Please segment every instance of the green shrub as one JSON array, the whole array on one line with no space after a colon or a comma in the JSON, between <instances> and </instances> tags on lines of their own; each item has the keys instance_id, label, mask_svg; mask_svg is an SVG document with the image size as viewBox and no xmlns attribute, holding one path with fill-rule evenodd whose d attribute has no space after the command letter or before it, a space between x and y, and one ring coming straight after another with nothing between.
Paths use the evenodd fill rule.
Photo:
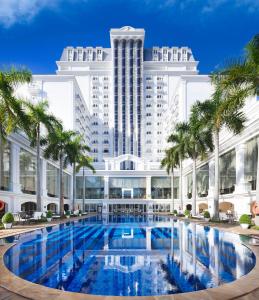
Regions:
<instances>
[{"instance_id":1,"label":"green shrub","mask_svg":"<svg viewBox=\"0 0 259 300\"><path fill-rule=\"evenodd\" d=\"M52 211L48 210L50 211L47 211L46 216L48 218L52 218L53 214Z\"/></svg>"},{"instance_id":2,"label":"green shrub","mask_svg":"<svg viewBox=\"0 0 259 300\"><path fill-rule=\"evenodd\" d=\"M2 218L2 222L3 224L12 223L14 222L14 218L12 213L8 212L6 213L5 214Z\"/></svg>"},{"instance_id":3,"label":"green shrub","mask_svg":"<svg viewBox=\"0 0 259 300\"><path fill-rule=\"evenodd\" d=\"M186 209L184 213L185 216L190 217L191 213L190 211Z\"/></svg>"},{"instance_id":4,"label":"green shrub","mask_svg":"<svg viewBox=\"0 0 259 300\"><path fill-rule=\"evenodd\" d=\"M70 211L68 209L65 213L66 216L70 216Z\"/></svg>"},{"instance_id":5,"label":"green shrub","mask_svg":"<svg viewBox=\"0 0 259 300\"><path fill-rule=\"evenodd\" d=\"M247 224L251 225L251 219L247 214L243 214L243 216L242 214L239 220L239 223L242 224Z\"/></svg>"},{"instance_id":6,"label":"green shrub","mask_svg":"<svg viewBox=\"0 0 259 300\"><path fill-rule=\"evenodd\" d=\"M176 216L178 212L177 211L177 210L174 210L173 212Z\"/></svg>"},{"instance_id":7,"label":"green shrub","mask_svg":"<svg viewBox=\"0 0 259 300\"><path fill-rule=\"evenodd\" d=\"M82 210L79 210L79 214L82 214Z\"/></svg>"},{"instance_id":8,"label":"green shrub","mask_svg":"<svg viewBox=\"0 0 259 300\"><path fill-rule=\"evenodd\" d=\"M210 214L209 211L205 211L204 214L204 218L210 218Z\"/></svg>"}]
</instances>

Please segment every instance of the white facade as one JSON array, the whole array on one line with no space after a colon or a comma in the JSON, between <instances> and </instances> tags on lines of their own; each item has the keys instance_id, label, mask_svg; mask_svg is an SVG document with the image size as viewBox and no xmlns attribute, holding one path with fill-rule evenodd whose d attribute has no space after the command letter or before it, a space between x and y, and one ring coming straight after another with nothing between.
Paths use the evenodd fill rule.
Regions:
<instances>
[{"instance_id":1,"label":"white facade","mask_svg":"<svg viewBox=\"0 0 259 300\"><path fill-rule=\"evenodd\" d=\"M57 64L58 69L55 75L33 75L33 83L29 86L23 86L17 92L35 101L42 99L48 99L51 112L64 122L65 129L72 129L83 135L86 142L91 148L96 174L86 171L86 200L87 210L93 211L99 208L104 212L115 210L131 211L142 210L146 212L159 211L167 211L180 208L178 198L173 205L171 198L172 192L177 196L178 172L174 172L176 178L172 179L160 167L160 162L164 155L164 150L168 147L167 138L177 122L188 120L191 105L197 100L208 99L213 91L208 75L198 75L197 62L194 58L191 49L187 47L155 47L148 49L144 48L145 36L145 29L136 29L126 26L119 29L111 29L110 34L111 48L94 47L68 47L63 50L61 57ZM13 169L12 182L8 191L0 192L0 196L13 211L21 210L20 205L26 195L19 190L20 178ZM249 137L232 137L222 132L224 138L221 148L222 152L241 143ZM257 116L254 112L258 107L252 99L248 105L253 119L246 131L254 131ZM77 177L77 207L82 208L82 170ZM44 209L52 202L57 203L57 199L43 187ZM184 190L185 203L189 203L187 187L186 183ZM243 175L238 175L238 189L243 183ZM43 166L43 181L48 181L48 176ZM186 163L185 176L190 172L190 164ZM18 138L13 147L20 147L20 142ZM208 203L209 196L198 200ZM71 194L66 201L71 206ZM30 195L30 200L36 202L35 196ZM18 169L17 159L13 168ZM13 196L17 200L13 205ZM239 189L240 193L244 195L244 191Z\"/></svg>"}]
</instances>

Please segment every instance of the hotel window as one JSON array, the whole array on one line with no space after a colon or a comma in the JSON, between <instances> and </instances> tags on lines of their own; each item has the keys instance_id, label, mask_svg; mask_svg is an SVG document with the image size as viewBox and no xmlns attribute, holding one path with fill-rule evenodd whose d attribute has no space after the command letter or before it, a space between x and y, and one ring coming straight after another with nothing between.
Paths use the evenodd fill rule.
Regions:
<instances>
[{"instance_id":1,"label":"hotel window","mask_svg":"<svg viewBox=\"0 0 259 300\"><path fill-rule=\"evenodd\" d=\"M247 142L246 144L245 157L245 179L249 184L250 182L252 190L256 190L257 170L257 166L258 162L257 161L258 157L257 152L258 154L257 137L255 137Z\"/></svg>"},{"instance_id":2,"label":"hotel window","mask_svg":"<svg viewBox=\"0 0 259 300\"><path fill-rule=\"evenodd\" d=\"M97 140L93 140L92 143L93 144L98 144L98 141Z\"/></svg>"},{"instance_id":3,"label":"hotel window","mask_svg":"<svg viewBox=\"0 0 259 300\"><path fill-rule=\"evenodd\" d=\"M147 122L146 124L147 126L151 126L153 124L151 122Z\"/></svg>"},{"instance_id":4,"label":"hotel window","mask_svg":"<svg viewBox=\"0 0 259 300\"><path fill-rule=\"evenodd\" d=\"M109 144L109 141L108 140L104 140L103 143L104 144Z\"/></svg>"},{"instance_id":5,"label":"hotel window","mask_svg":"<svg viewBox=\"0 0 259 300\"><path fill-rule=\"evenodd\" d=\"M178 50L177 49L173 49L172 51L173 55L173 61L178 61Z\"/></svg>"},{"instance_id":6,"label":"hotel window","mask_svg":"<svg viewBox=\"0 0 259 300\"><path fill-rule=\"evenodd\" d=\"M162 104L157 104L157 107L160 108L162 107Z\"/></svg>"},{"instance_id":7,"label":"hotel window","mask_svg":"<svg viewBox=\"0 0 259 300\"><path fill-rule=\"evenodd\" d=\"M1 158L4 163L1 164L1 168L0 171L2 176L0 176L0 190L11 190L11 146L10 142L6 142L3 146L3 151L2 158Z\"/></svg>"},{"instance_id":8,"label":"hotel window","mask_svg":"<svg viewBox=\"0 0 259 300\"><path fill-rule=\"evenodd\" d=\"M94 162L98 162L98 158L94 158L93 160Z\"/></svg>"},{"instance_id":9,"label":"hotel window","mask_svg":"<svg viewBox=\"0 0 259 300\"><path fill-rule=\"evenodd\" d=\"M148 135L152 134L151 131L147 131L146 134Z\"/></svg>"},{"instance_id":10,"label":"hotel window","mask_svg":"<svg viewBox=\"0 0 259 300\"><path fill-rule=\"evenodd\" d=\"M98 104L93 104L93 107L96 108L98 107Z\"/></svg>"},{"instance_id":11,"label":"hotel window","mask_svg":"<svg viewBox=\"0 0 259 300\"><path fill-rule=\"evenodd\" d=\"M104 125L107 126L108 126L108 122L104 122Z\"/></svg>"},{"instance_id":12,"label":"hotel window","mask_svg":"<svg viewBox=\"0 0 259 300\"><path fill-rule=\"evenodd\" d=\"M104 108L108 108L108 104L104 104Z\"/></svg>"},{"instance_id":13,"label":"hotel window","mask_svg":"<svg viewBox=\"0 0 259 300\"><path fill-rule=\"evenodd\" d=\"M164 88L161 86L157 86L157 90L162 90Z\"/></svg>"},{"instance_id":14,"label":"hotel window","mask_svg":"<svg viewBox=\"0 0 259 300\"><path fill-rule=\"evenodd\" d=\"M148 90L151 90L152 88L152 86L146 86L147 91Z\"/></svg>"},{"instance_id":15,"label":"hotel window","mask_svg":"<svg viewBox=\"0 0 259 300\"><path fill-rule=\"evenodd\" d=\"M161 131L157 131L158 136L159 135L163 133Z\"/></svg>"},{"instance_id":16,"label":"hotel window","mask_svg":"<svg viewBox=\"0 0 259 300\"><path fill-rule=\"evenodd\" d=\"M98 133L98 131L94 131L93 130L92 135L97 135Z\"/></svg>"},{"instance_id":17,"label":"hotel window","mask_svg":"<svg viewBox=\"0 0 259 300\"><path fill-rule=\"evenodd\" d=\"M68 61L73 61L74 55L74 50L70 49L69 51L68 49Z\"/></svg>"},{"instance_id":18,"label":"hotel window","mask_svg":"<svg viewBox=\"0 0 259 300\"><path fill-rule=\"evenodd\" d=\"M168 49L163 49L163 61L168 61Z\"/></svg>"},{"instance_id":19,"label":"hotel window","mask_svg":"<svg viewBox=\"0 0 259 300\"><path fill-rule=\"evenodd\" d=\"M107 99L108 97L108 95L104 95L104 99Z\"/></svg>"},{"instance_id":20,"label":"hotel window","mask_svg":"<svg viewBox=\"0 0 259 300\"><path fill-rule=\"evenodd\" d=\"M93 95L93 99L97 99L98 97L98 95Z\"/></svg>"},{"instance_id":21,"label":"hotel window","mask_svg":"<svg viewBox=\"0 0 259 300\"><path fill-rule=\"evenodd\" d=\"M153 48L152 57L153 61L158 61L159 59L159 55L158 48Z\"/></svg>"},{"instance_id":22,"label":"hotel window","mask_svg":"<svg viewBox=\"0 0 259 300\"><path fill-rule=\"evenodd\" d=\"M233 193L235 184L236 184L236 156L235 151L234 149L222 155L219 160L220 180L220 194L228 194Z\"/></svg>"},{"instance_id":23,"label":"hotel window","mask_svg":"<svg viewBox=\"0 0 259 300\"><path fill-rule=\"evenodd\" d=\"M104 148L103 153L109 153L109 149L105 149Z\"/></svg>"},{"instance_id":24,"label":"hotel window","mask_svg":"<svg viewBox=\"0 0 259 300\"><path fill-rule=\"evenodd\" d=\"M84 50L80 49L78 51L78 59L79 61L83 61L83 51Z\"/></svg>"},{"instance_id":25,"label":"hotel window","mask_svg":"<svg viewBox=\"0 0 259 300\"><path fill-rule=\"evenodd\" d=\"M107 90L108 90L108 86L104 86L104 89Z\"/></svg>"},{"instance_id":26,"label":"hotel window","mask_svg":"<svg viewBox=\"0 0 259 300\"><path fill-rule=\"evenodd\" d=\"M183 61L187 61L187 50L186 49L182 49L182 59Z\"/></svg>"},{"instance_id":27,"label":"hotel window","mask_svg":"<svg viewBox=\"0 0 259 300\"><path fill-rule=\"evenodd\" d=\"M97 49L97 59L98 61L102 61L103 60L102 49Z\"/></svg>"},{"instance_id":28,"label":"hotel window","mask_svg":"<svg viewBox=\"0 0 259 300\"><path fill-rule=\"evenodd\" d=\"M152 107L152 105L150 104L146 104L147 109L148 107Z\"/></svg>"},{"instance_id":29,"label":"hotel window","mask_svg":"<svg viewBox=\"0 0 259 300\"><path fill-rule=\"evenodd\" d=\"M146 77L146 79L147 81L152 80L152 77Z\"/></svg>"},{"instance_id":30,"label":"hotel window","mask_svg":"<svg viewBox=\"0 0 259 300\"><path fill-rule=\"evenodd\" d=\"M93 59L93 53L92 49L87 49L87 53L86 58L87 61L92 61Z\"/></svg>"},{"instance_id":31,"label":"hotel window","mask_svg":"<svg viewBox=\"0 0 259 300\"><path fill-rule=\"evenodd\" d=\"M103 79L104 81L108 81L109 79L109 77L104 77Z\"/></svg>"},{"instance_id":32,"label":"hotel window","mask_svg":"<svg viewBox=\"0 0 259 300\"><path fill-rule=\"evenodd\" d=\"M151 177L151 195L152 199L170 199L171 197L171 177Z\"/></svg>"},{"instance_id":33,"label":"hotel window","mask_svg":"<svg viewBox=\"0 0 259 300\"><path fill-rule=\"evenodd\" d=\"M98 149L94 148L92 152L94 153L98 153Z\"/></svg>"},{"instance_id":34,"label":"hotel window","mask_svg":"<svg viewBox=\"0 0 259 300\"><path fill-rule=\"evenodd\" d=\"M162 115L163 114L159 113L158 112L157 117L161 117Z\"/></svg>"},{"instance_id":35,"label":"hotel window","mask_svg":"<svg viewBox=\"0 0 259 300\"><path fill-rule=\"evenodd\" d=\"M71 181L71 176L65 173L63 175L63 190L64 198L67 199L70 197L70 189L71 183L70 185Z\"/></svg>"},{"instance_id":36,"label":"hotel window","mask_svg":"<svg viewBox=\"0 0 259 300\"><path fill-rule=\"evenodd\" d=\"M93 116L96 117L98 116L98 113L93 113Z\"/></svg>"},{"instance_id":37,"label":"hotel window","mask_svg":"<svg viewBox=\"0 0 259 300\"><path fill-rule=\"evenodd\" d=\"M157 99L162 99L164 97L161 95L157 95Z\"/></svg>"},{"instance_id":38,"label":"hotel window","mask_svg":"<svg viewBox=\"0 0 259 300\"><path fill-rule=\"evenodd\" d=\"M50 197L58 197L59 191L59 169L54 166L51 164L47 163L47 195Z\"/></svg>"},{"instance_id":39,"label":"hotel window","mask_svg":"<svg viewBox=\"0 0 259 300\"><path fill-rule=\"evenodd\" d=\"M152 141L151 140L147 140L146 143L147 144L152 144Z\"/></svg>"},{"instance_id":40,"label":"hotel window","mask_svg":"<svg viewBox=\"0 0 259 300\"><path fill-rule=\"evenodd\" d=\"M150 95L146 95L146 98L152 98L152 96Z\"/></svg>"},{"instance_id":41,"label":"hotel window","mask_svg":"<svg viewBox=\"0 0 259 300\"><path fill-rule=\"evenodd\" d=\"M92 124L93 126L97 126L98 124L98 122L93 122Z\"/></svg>"},{"instance_id":42,"label":"hotel window","mask_svg":"<svg viewBox=\"0 0 259 300\"><path fill-rule=\"evenodd\" d=\"M93 86L93 88L92 86L93 90L97 90L98 88L98 86Z\"/></svg>"},{"instance_id":43,"label":"hotel window","mask_svg":"<svg viewBox=\"0 0 259 300\"><path fill-rule=\"evenodd\" d=\"M20 151L20 179L21 189L23 193L30 194L36 194L36 156L25 150L21 148Z\"/></svg>"},{"instance_id":44,"label":"hotel window","mask_svg":"<svg viewBox=\"0 0 259 300\"><path fill-rule=\"evenodd\" d=\"M104 117L108 117L108 113L104 113Z\"/></svg>"},{"instance_id":45,"label":"hotel window","mask_svg":"<svg viewBox=\"0 0 259 300\"><path fill-rule=\"evenodd\" d=\"M146 116L148 117L153 115L151 113L147 113Z\"/></svg>"}]
</instances>

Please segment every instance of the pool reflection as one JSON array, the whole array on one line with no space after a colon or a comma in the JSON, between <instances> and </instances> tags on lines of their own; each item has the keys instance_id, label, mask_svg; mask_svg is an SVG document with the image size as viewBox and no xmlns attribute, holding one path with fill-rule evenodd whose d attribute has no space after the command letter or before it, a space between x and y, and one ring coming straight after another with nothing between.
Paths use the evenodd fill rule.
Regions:
<instances>
[{"instance_id":1,"label":"pool reflection","mask_svg":"<svg viewBox=\"0 0 259 300\"><path fill-rule=\"evenodd\" d=\"M7 252L4 257L7 267L17 275L27 280L50 287L64 290L99 295L119 295L123 296L172 294L199 290L220 285L234 280L249 272L253 268L255 261L254 255L248 248L241 244L239 236L214 229L190 223L175 221L169 218L154 216L108 216L104 218L92 217L76 222L71 222L20 236L18 243Z\"/></svg>"}]
</instances>

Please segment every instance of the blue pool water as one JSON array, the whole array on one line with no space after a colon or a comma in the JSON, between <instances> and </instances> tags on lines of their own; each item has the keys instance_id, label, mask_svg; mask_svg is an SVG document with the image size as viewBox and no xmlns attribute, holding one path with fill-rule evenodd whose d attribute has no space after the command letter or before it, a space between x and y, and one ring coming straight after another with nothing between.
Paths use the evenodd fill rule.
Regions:
<instances>
[{"instance_id":1,"label":"blue pool water","mask_svg":"<svg viewBox=\"0 0 259 300\"><path fill-rule=\"evenodd\" d=\"M249 272L255 266L255 258L253 254L246 246L242 245L242 237L195 224L158 216L109 216L105 217L97 216L44 229L12 238L7 241L18 243L8 250L4 257L5 264L15 274L29 281L49 287L68 291L99 295L110 295L133 296L172 294L199 290L218 286L232 281Z\"/></svg>"}]
</instances>

